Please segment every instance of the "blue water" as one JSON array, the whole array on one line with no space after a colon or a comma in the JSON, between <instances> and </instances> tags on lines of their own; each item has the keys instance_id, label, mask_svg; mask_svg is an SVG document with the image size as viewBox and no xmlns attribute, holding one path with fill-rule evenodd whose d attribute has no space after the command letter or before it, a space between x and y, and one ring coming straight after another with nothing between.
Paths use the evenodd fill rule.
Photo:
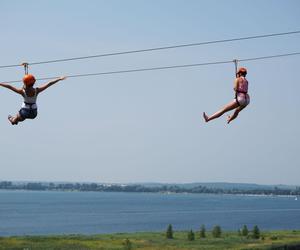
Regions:
<instances>
[{"instance_id":1,"label":"blue water","mask_svg":"<svg viewBox=\"0 0 300 250\"><path fill-rule=\"evenodd\" d=\"M174 230L186 230L191 229L198 230L203 223L209 229L218 224L225 230L236 230L245 224L250 228L257 224L262 230L283 229L300 229L300 200L296 201L294 197L276 197L220 195L190 194L158 194L136 193L80 192L42 192L20 191L0 191L0 236L22 235L71 234L77 233L84 234L111 233L116 232L157 231L164 231L168 225L172 223Z\"/></svg>"}]
</instances>

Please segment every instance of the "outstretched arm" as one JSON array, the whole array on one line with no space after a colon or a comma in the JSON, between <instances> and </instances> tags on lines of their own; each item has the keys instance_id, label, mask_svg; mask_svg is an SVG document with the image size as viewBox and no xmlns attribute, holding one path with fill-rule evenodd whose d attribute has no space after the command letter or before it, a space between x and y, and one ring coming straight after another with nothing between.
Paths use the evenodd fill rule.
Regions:
<instances>
[{"instance_id":1,"label":"outstretched arm","mask_svg":"<svg viewBox=\"0 0 300 250\"><path fill-rule=\"evenodd\" d=\"M38 93L40 93L47 89L49 87L53 85L62 80L64 80L67 78L65 77L61 77L59 78L58 78L43 85L37 88Z\"/></svg>"},{"instance_id":2,"label":"outstretched arm","mask_svg":"<svg viewBox=\"0 0 300 250\"><path fill-rule=\"evenodd\" d=\"M0 83L0 86L4 87L13 91L21 95L23 95L23 93L22 89L17 88L8 84L2 83Z\"/></svg>"}]
</instances>

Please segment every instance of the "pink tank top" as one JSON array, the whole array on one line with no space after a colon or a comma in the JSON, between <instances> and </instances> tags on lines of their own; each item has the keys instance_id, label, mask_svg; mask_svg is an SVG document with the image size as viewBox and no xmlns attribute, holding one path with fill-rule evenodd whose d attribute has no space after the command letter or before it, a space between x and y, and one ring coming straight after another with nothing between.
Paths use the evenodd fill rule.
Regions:
<instances>
[{"instance_id":1,"label":"pink tank top","mask_svg":"<svg viewBox=\"0 0 300 250\"><path fill-rule=\"evenodd\" d=\"M247 93L248 91L248 82L245 77L239 77L238 81L237 92L242 93Z\"/></svg>"}]
</instances>

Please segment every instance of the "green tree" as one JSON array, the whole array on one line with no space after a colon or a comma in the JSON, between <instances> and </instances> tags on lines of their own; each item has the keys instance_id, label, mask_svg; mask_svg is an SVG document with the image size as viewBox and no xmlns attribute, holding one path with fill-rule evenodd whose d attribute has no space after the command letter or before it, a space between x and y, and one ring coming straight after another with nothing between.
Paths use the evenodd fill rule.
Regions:
<instances>
[{"instance_id":1,"label":"green tree","mask_svg":"<svg viewBox=\"0 0 300 250\"><path fill-rule=\"evenodd\" d=\"M171 224L169 224L166 232L166 238L169 239L173 239L173 229Z\"/></svg>"},{"instance_id":2,"label":"green tree","mask_svg":"<svg viewBox=\"0 0 300 250\"><path fill-rule=\"evenodd\" d=\"M238 236L242 236L242 234L241 229L238 229L237 234L238 232Z\"/></svg>"},{"instance_id":3,"label":"green tree","mask_svg":"<svg viewBox=\"0 0 300 250\"><path fill-rule=\"evenodd\" d=\"M132 245L131 241L127 238L123 243L124 246L124 250L131 250L132 249Z\"/></svg>"},{"instance_id":4,"label":"green tree","mask_svg":"<svg viewBox=\"0 0 300 250\"><path fill-rule=\"evenodd\" d=\"M249 232L249 231L246 225L244 225L241 232L242 236L248 236Z\"/></svg>"},{"instance_id":5,"label":"green tree","mask_svg":"<svg viewBox=\"0 0 300 250\"><path fill-rule=\"evenodd\" d=\"M220 226L218 225L214 226L214 227L212 231L212 235L214 238L218 238L221 237L222 231Z\"/></svg>"},{"instance_id":6,"label":"green tree","mask_svg":"<svg viewBox=\"0 0 300 250\"><path fill-rule=\"evenodd\" d=\"M201 225L200 232L200 238L205 238L206 236L206 230L205 225Z\"/></svg>"},{"instance_id":7,"label":"green tree","mask_svg":"<svg viewBox=\"0 0 300 250\"><path fill-rule=\"evenodd\" d=\"M187 237L189 241L194 241L195 239L195 235L193 231L194 230L190 230L188 233Z\"/></svg>"},{"instance_id":8,"label":"green tree","mask_svg":"<svg viewBox=\"0 0 300 250\"><path fill-rule=\"evenodd\" d=\"M257 225L255 225L252 232L252 237L255 239L259 239L260 237L260 231Z\"/></svg>"}]
</instances>

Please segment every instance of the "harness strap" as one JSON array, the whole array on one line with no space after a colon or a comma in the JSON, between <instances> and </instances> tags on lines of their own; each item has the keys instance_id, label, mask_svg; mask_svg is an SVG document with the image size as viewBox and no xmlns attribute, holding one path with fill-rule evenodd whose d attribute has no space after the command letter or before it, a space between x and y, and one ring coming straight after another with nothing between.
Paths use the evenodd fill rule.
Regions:
<instances>
[{"instance_id":1,"label":"harness strap","mask_svg":"<svg viewBox=\"0 0 300 250\"><path fill-rule=\"evenodd\" d=\"M28 103L24 102L25 105L28 106L29 110L35 110L38 108L33 108L34 105L36 105L36 103Z\"/></svg>"},{"instance_id":2,"label":"harness strap","mask_svg":"<svg viewBox=\"0 0 300 250\"><path fill-rule=\"evenodd\" d=\"M238 91L238 90L235 92L239 93L248 94L248 92L242 91Z\"/></svg>"}]
</instances>

